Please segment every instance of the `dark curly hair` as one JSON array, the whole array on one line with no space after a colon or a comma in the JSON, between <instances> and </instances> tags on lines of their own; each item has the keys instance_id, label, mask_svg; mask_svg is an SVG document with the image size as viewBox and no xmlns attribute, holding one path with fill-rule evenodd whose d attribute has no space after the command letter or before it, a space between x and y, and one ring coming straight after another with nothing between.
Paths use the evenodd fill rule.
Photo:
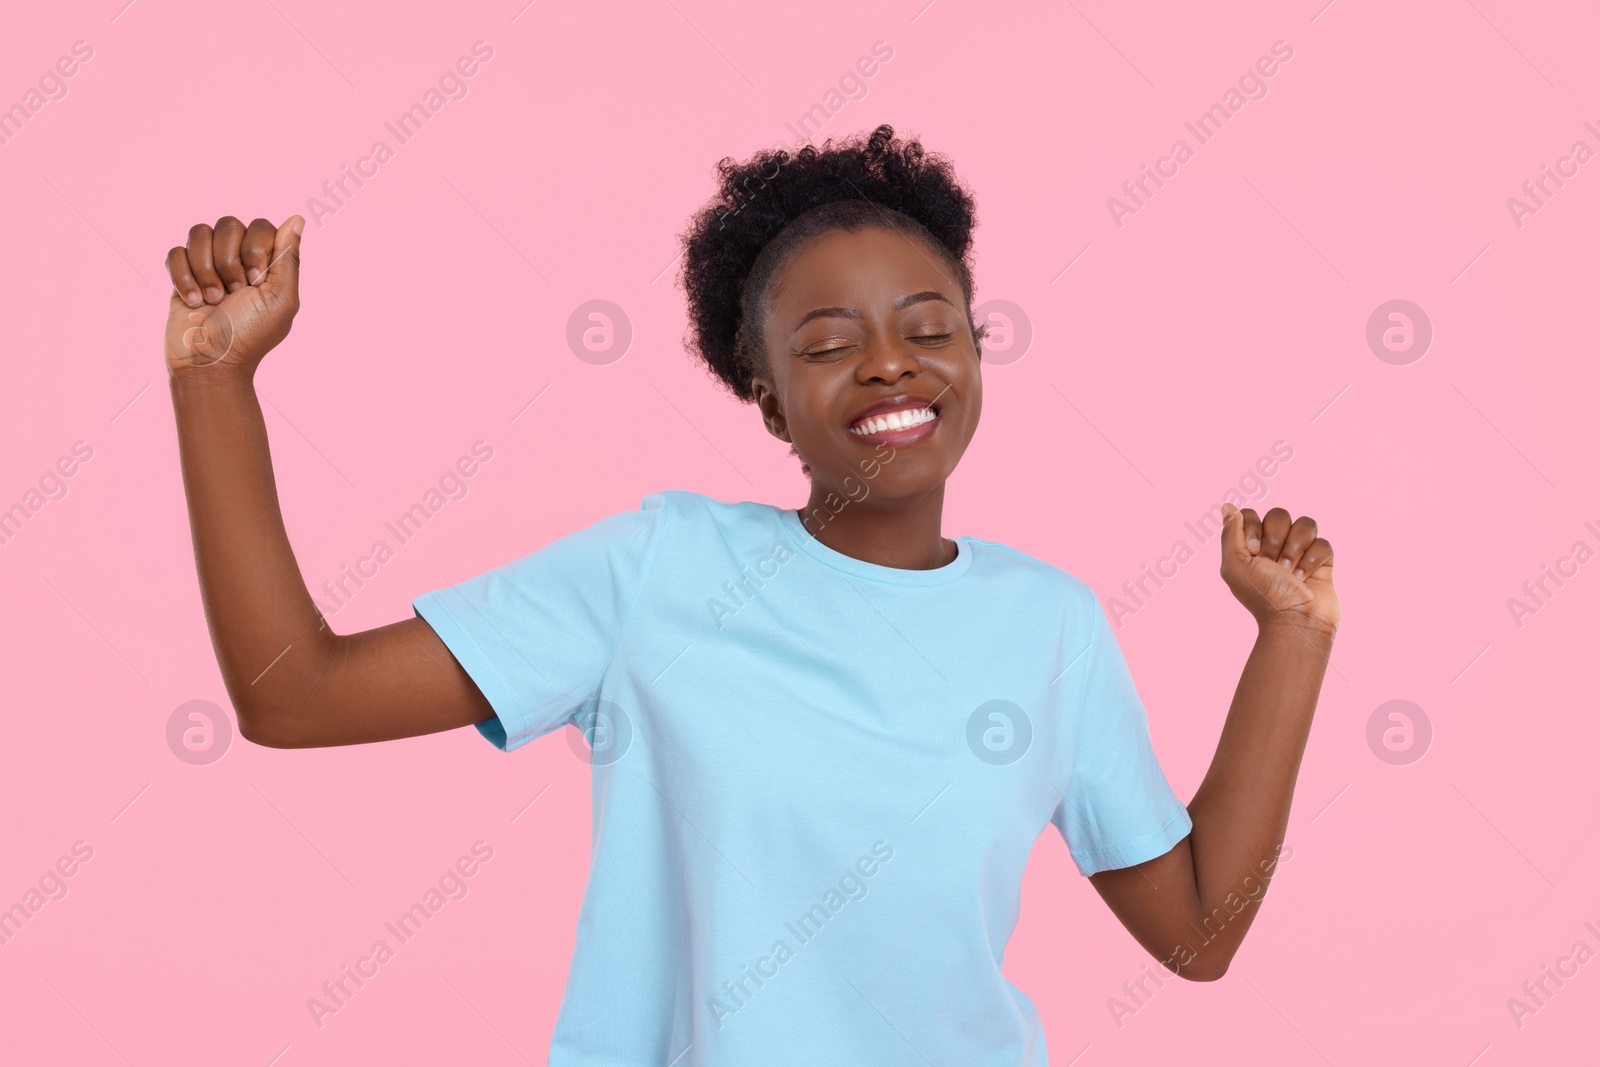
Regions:
<instances>
[{"instance_id":1,"label":"dark curly hair","mask_svg":"<svg viewBox=\"0 0 1600 1067\"><path fill-rule=\"evenodd\" d=\"M969 260L976 217L973 196L957 177L947 156L926 152L917 139L898 140L887 123L836 145L831 137L819 149L809 143L793 154L781 148L764 150L739 163L726 156L716 166L722 188L691 220L688 231L679 235L685 253L678 283L687 294L690 328L684 343L740 401L754 401L752 379L768 359L761 333L766 299L778 270L800 244L833 229L856 231L872 226L891 227L917 236L944 259L958 279L975 340L988 332L971 321L973 283Z\"/></svg>"}]
</instances>

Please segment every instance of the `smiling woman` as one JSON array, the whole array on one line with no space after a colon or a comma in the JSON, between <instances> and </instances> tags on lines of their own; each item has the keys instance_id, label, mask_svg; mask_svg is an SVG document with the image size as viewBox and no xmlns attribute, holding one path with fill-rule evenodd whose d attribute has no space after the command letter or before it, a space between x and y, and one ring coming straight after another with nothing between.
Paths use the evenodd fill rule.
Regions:
<instances>
[{"instance_id":1,"label":"smiling woman","mask_svg":"<svg viewBox=\"0 0 1600 1067\"><path fill-rule=\"evenodd\" d=\"M685 340L715 378L738 399L755 402L769 433L790 445L812 483L807 516L831 498L847 497L862 460L877 446L892 445L908 459L874 487L881 502L920 494L918 508L864 508L826 533L807 526L836 549L855 542L877 564L915 568L938 567L951 560L955 545L927 529L927 519L942 505L943 484L970 442L981 412L980 344L988 328L973 319L971 253L976 203L947 158L901 139L886 125L838 145L761 152L738 164L726 158L718 166L722 189L691 222L680 282L690 302L691 335ZM747 202L741 190L770 170L783 176L773 195ZM738 225L726 225L728 204L740 206ZM866 548L851 531L875 530Z\"/></svg>"},{"instance_id":2,"label":"smiling woman","mask_svg":"<svg viewBox=\"0 0 1600 1067\"><path fill-rule=\"evenodd\" d=\"M1055 825L1073 861L1141 945L1187 979L1221 978L1261 902L1229 896L1282 842L1294 783L1338 615L1329 547L1309 518L1223 507L1222 578L1261 626L1208 776L1187 808L1174 793L1155 755L1146 711L1094 591L1064 569L998 542L941 532L946 483L978 430L983 402L981 339L972 314L973 201L946 161L883 126L860 138L719 164L723 185L683 235L692 352L808 469L810 499L802 509L666 489L514 560L415 597L415 618L348 636L319 631L282 525L251 377L260 358L286 335L298 304L299 217L278 228L228 217L172 249L168 357L201 583L219 658L245 739L276 747L352 744L469 726L507 752L570 724L625 723L618 744L583 729L593 781L593 843L566 990L550 1042L550 1067L959 1064L1047 1067L1043 1025L1033 1002L1005 978L1003 956L1018 919L1024 870L1042 827ZM819 898L815 877L892 838L893 871L870 888L852 873ZM195 359L189 320L216 314L240 325L223 359ZM1222 907L1226 925L1180 960L1171 949ZM273 253L259 286L240 279ZM741 201L748 175L769 183ZM702 608L719 587L731 601ZM776 970L805 941L803 959Z\"/></svg>"},{"instance_id":3,"label":"smiling woman","mask_svg":"<svg viewBox=\"0 0 1600 1067\"><path fill-rule=\"evenodd\" d=\"M686 255L679 281L688 298L691 329L685 343L703 359L712 373L740 400L754 400L751 378L764 363L764 339L757 324L778 270L800 244L832 231L856 232L878 225L923 243L919 251L943 261L963 297L970 304L972 281L969 259L976 217L974 200L944 156L927 152L919 142L898 142L887 124L835 148L831 139L822 151L809 144L793 155L781 149L762 151L739 163L727 157L719 162L720 191L692 220L684 239ZM745 191L752 181L761 181L769 169L784 180L768 197L749 198ZM742 214L737 227L721 223L734 209ZM978 331L968 312L968 329Z\"/></svg>"}]
</instances>

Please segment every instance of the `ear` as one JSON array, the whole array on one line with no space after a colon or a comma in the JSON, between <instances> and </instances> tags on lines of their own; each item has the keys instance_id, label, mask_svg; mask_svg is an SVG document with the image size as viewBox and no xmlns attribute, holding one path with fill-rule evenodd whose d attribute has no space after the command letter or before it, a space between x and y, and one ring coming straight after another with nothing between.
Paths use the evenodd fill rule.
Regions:
<instances>
[{"instance_id":1,"label":"ear","mask_svg":"<svg viewBox=\"0 0 1600 1067\"><path fill-rule=\"evenodd\" d=\"M752 379L752 387L755 402L762 415L763 421L769 433L781 441L792 443L779 399L771 383L762 376L757 376Z\"/></svg>"}]
</instances>

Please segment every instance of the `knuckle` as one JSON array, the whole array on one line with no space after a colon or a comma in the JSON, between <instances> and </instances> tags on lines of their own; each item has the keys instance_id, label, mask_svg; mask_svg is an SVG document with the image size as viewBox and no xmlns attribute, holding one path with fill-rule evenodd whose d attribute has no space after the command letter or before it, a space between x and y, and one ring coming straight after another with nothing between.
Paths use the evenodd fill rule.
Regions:
<instances>
[{"instance_id":1,"label":"knuckle","mask_svg":"<svg viewBox=\"0 0 1600 1067\"><path fill-rule=\"evenodd\" d=\"M209 236L212 232L211 226L205 223L196 223L189 229L189 240L195 241L203 237Z\"/></svg>"},{"instance_id":2,"label":"knuckle","mask_svg":"<svg viewBox=\"0 0 1600 1067\"><path fill-rule=\"evenodd\" d=\"M230 215L225 215L219 219L214 228L219 231L224 229L243 228L243 224L237 217Z\"/></svg>"}]
</instances>

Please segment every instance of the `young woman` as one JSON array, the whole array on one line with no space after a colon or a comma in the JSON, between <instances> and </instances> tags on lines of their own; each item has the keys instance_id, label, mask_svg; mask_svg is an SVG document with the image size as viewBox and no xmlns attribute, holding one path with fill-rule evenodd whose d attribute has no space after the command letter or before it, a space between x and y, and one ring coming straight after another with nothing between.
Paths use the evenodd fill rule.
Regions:
<instances>
[{"instance_id":1,"label":"young woman","mask_svg":"<svg viewBox=\"0 0 1600 1067\"><path fill-rule=\"evenodd\" d=\"M470 726L507 751L571 722L592 746L594 845L574 955L551 1047L551 1067L791 1064L1045 1065L1043 1030L1031 1000L1001 974L1029 849L1049 822L1120 921L1167 969L1200 982L1221 978L1252 920L1282 846L1292 793L1338 618L1330 547L1310 518L1222 506L1221 575L1259 625L1210 769L1187 809L1174 795L1153 754L1144 709L1093 591L1060 568L990 540L942 535L944 487L980 423L982 330L971 319L973 201L945 160L881 127L866 137L720 163L721 189L683 235L692 347L714 375L799 457L812 483L801 510L669 490L470 580L416 598L414 618L344 636L323 627L284 535L252 373L297 313L301 219L196 226L168 260L174 288L165 345L203 598L220 666L244 737L271 747L347 745Z\"/></svg>"}]
</instances>

